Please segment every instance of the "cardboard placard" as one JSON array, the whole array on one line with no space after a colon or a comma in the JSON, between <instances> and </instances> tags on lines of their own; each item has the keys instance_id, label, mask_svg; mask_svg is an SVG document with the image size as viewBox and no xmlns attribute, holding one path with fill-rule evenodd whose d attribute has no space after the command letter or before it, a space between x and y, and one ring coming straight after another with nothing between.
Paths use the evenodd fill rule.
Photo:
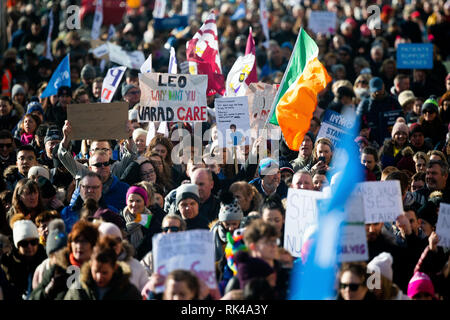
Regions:
<instances>
[{"instance_id":1,"label":"cardboard placard","mask_svg":"<svg viewBox=\"0 0 450 320\"><path fill-rule=\"evenodd\" d=\"M440 203L440 205L437 224L436 225L436 233L439 237L439 241L438 245L443 247L446 248L450 248L450 204L442 203Z\"/></svg>"},{"instance_id":2,"label":"cardboard placard","mask_svg":"<svg viewBox=\"0 0 450 320\"><path fill-rule=\"evenodd\" d=\"M337 16L335 12L323 11L311 11L309 19L308 28L312 30L314 33L331 34L335 34L336 30L337 20Z\"/></svg>"},{"instance_id":3,"label":"cardboard placard","mask_svg":"<svg viewBox=\"0 0 450 320\"><path fill-rule=\"evenodd\" d=\"M248 88L246 94L248 97L249 111L250 121L250 125L253 130L257 132L264 127L266 121L271 109L272 104L277 92L277 88L276 85L271 85L261 82L256 83L251 83Z\"/></svg>"},{"instance_id":4,"label":"cardboard placard","mask_svg":"<svg viewBox=\"0 0 450 320\"><path fill-rule=\"evenodd\" d=\"M138 117L138 122L161 121L167 121L182 122L186 121L193 122L202 122L207 121L207 109L206 92L208 79L207 75L170 74L166 73L141 73L139 76L141 95Z\"/></svg>"},{"instance_id":5,"label":"cardboard placard","mask_svg":"<svg viewBox=\"0 0 450 320\"><path fill-rule=\"evenodd\" d=\"M166 276L172 271L178 269L183 269L192 271L212 289L217 287L215 267L215 248L214 244L213 233L208 230L191 230L181 232L164 234L160 233L153 237L153 260L155 272L162 276ZM156 289L157 293L161 292L165 289L161 286Z\"/></svg>"},{"instance_id":6,"label":"cardboard placard","mask_svg":"<svg viewBox=\"0 0 450 320\"><path fill-rule=\"evenodd\" d=\"M126 139L128 138L127 122L128 120L128 103L124 102L116 102L112 103L100 103L78 104L72 104L67 107L67 115L72 127L72 139L75 140L89 139L93 140Z\"/></svg>"},{"instance_id":7,"label":"cardboard placard","mask_svg":"<svg viewBox=\"0 0 450 320\"><path fill-rule=\"evenodd\" d=\"M348 134L348 130L353 127L354 122L349 120L343 115L331 110L326 110L317 136L316 140L323 137L328 138L333 144L336 148L340 146L340 143L343 139L344 135Z\"/></svg>"}]
</instances>

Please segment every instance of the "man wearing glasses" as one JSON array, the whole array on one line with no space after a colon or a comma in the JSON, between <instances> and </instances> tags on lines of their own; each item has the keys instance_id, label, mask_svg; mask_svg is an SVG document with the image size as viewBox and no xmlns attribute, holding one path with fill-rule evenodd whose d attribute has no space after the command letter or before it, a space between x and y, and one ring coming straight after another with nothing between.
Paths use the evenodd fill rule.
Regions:
<instances>
[{"instance_id":1,"label":"man wearing glasses","mask_svg":"<svg viewBox=\"0 0 450 320\"><path fill-rule=\"evenodd\" d=\"M0 133L0 173L3 177L3 173L6 168L11 165L15 165L15 163L16 155L14 150L15 148L13 137L10 131L6 130L1 130Z\"/></svg>"},{"instance_id":2,"label":"man wearing glasses","mask_svg":"<svg viewBox=\"0 0 450 320\"><path fill-rule=\"evenodd\" d=\"M17 153L16 164L17 168L11 167L7 168L4 175L8 190L14 191L16 185L18 181L24 178L28 177L28 172L31 167L38 165L35 149L30 145L25 145L17 148Z\"/></svg>"},{"instance_id":3,"label":"man wearing glasses","mask_svg":"<svg viewBox=\"0 0 450 320\"><path fill-rule=\"evenodd\" d=\"M21 298L25 300L31 292L33 275L36 268L41 262L47 258L46 252L43 246L39 242L39 234L36 226L31 220L19 220L14 223L13 228L13 237L15 248L8 254L2 257L1 266L6 275L8 281L17 291L16 299L20 300Z\"/></svg>"},{"instance_id":4,"label":"man wearing glasses","mask_svg":"<svg viewBox=\"0 0 450 320\"><path fill-rule=\"evenodd\" d=\"M125 197L129 185L120 181L118 177L120 177L130 163L136 159L136 148L131 139L128 139L128 148L130 145L133 151L129 152L128 149L121 161L117 161L113 165L111 161L112 151L109 141L100 141L96 140L91 143L89 165L86 166L76 161L72 156L70 152L70 137L72 130L70 122L66 120L63 129L63 139L60 144L58 151L58 157L61 162L77 181L77 188L72 197L70 205L73 205L80 192L79 187L79 179L85 175L90 171L97 173L101 177L101 181L103 185L103 198L106 204L110 205L119 210L121 210L126 206Z\"/></svg>"}]
</instances>

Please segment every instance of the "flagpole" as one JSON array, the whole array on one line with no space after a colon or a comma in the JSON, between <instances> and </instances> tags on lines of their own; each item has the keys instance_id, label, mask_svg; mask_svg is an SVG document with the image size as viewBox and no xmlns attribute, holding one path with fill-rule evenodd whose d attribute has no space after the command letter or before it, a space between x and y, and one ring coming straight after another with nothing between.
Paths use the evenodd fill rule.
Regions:
<instances>
[{"instance_id":1,"label":"flagpole","mask_svg":"<svg viewBox=\"0 0 450 320\"><path fill-rule=\"evenodd\" d=\"M302 28L300 28L294 47L294 49L291 53L291 57L290 58L287 66L283 75L283 77L279 87L277 91L277 93L273 101L270 112L266 120L266 122L262 130L266 129L269 122L272 116L279 97L282 86L284 83L287 73L286 71L289 70L290 67L292 63L294 52L294 51L297 47L297 42L298 42L301 35Z\"/></svg>"}]
</instances>

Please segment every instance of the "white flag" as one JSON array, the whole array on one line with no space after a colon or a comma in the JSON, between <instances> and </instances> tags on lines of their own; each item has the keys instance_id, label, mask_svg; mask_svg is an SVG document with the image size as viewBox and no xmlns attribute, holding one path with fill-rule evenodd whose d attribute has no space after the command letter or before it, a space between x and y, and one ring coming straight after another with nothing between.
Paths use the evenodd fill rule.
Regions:
<instances>
[{"instance_id":1,"label":"white flag","mask_svg":"<svg viewBox=\"0 0 450 320\"><path fill-rule=\"evenodd\" d=\"M196 13L196 9L197 5L195 0L183 0L182 5L182 15L185 15L189 17L192 15L193 15Z\"/></svg>"},{"instance_id":2,"label":"white flag","mask_svg":"<svg viewBox=\"0 0 450 320\"><path fill-rule=\"evenodd\" d=\"M148 73L152 72L152 55L151 53L145 61L140 68L141 73Z\"/></svg>"},{"instance_id":3,"label":"white flag","mask_svg":"<svg viewBox=\"0 0 450 320\"><path fill-rule=\"evenodd\" d=\"M252 69L255 62L255 56L252 54L247 54L247 55L239 57L235 62L227 76L226 85L226 96L228 97L245 96L248 86L246 81Z\"/></svg>"},{"instance_id":4,"label":"white flag","mask_svg":"<svg viewBox=\"0 0 450 320\"><path fill-rule=\"evenodd\" d=\"M156 0L155 3L153 13L153 18L164 18L165 14L166 6L166 0Z\"/></svg>"},{"instance_id":5,"label":"white flag","mask_svg":"<svg viewBox=\"0 0 450 320\"><path fill-rule=\"evenodd\" d=\"M92 26L91 35L92 40L97 40L100 36L100 31L103 21L103 7L102 0L97 0L96 8Z\"/></svg>"},{"instance_id":6,"label":"white flag","mask_svg":"<svg viewBox=\"0 0 450 320\"><path fill-rule=\"evenodd\" d=\"M52 61L53 61L53 58L51 52L51 38L52 32L54 25L54 23L53 10L50 10L49 19L49 28L48 32L47 43L46 58Z\"/></svg>"},{"instance_id":7,"label":"white flag","mask_svg":"<svg viewBox=\"0 0 450 320\"><path fill-rule=\"evenodd\" d=\"M148 124L147 134L146 141L146 146L149 146L152 139L155 137L156 133L155 125L153 121L150 121Z\"/></svg>"},{"instance_id":8,"label":"white flag","mask_svg":"<svg viewBox=\"0 0 450 320\"><path fill-rule=\"evenodd\" d=\"M260 0L260 22L263 29L263 32L266 38L266 40L263 44L267 49L268 47L268 43L270 38L269 34L269 30L268 23L269 13L266 4L266 0Z\"/></svg>"},{"instance_id":9,"label":"white flag","mask_svg":"<svg viewBox=\"0 0 450 320\"><path fill-rule=\"evenodd\" d=\"M119 85L124 73L125 73L126 68L125 66L122 66L118 67L114 67L109 69L103 81L101 95L101 102L103 103L107 103L111 102L112 99L116 90Z\"/></svg>"},{"instance_id":10,"label":"white flag","mask_svg":"<svg viewBox=\"0 0 450 320\"><path fill-rule=\"evenodd\" d=\"M169 64L168 73L175 74L177 74L177 63L175 50L172 46L170 49L170 55Z\"/></svg>"},{"instance_id":11,"label":"white flag","mask_svg":"<svg viewBox=\"0 0 450 320\"><path fill-rule=\"evenodd\" d=\"M167 123L166 121L161 121L161 123L160 124L157 132L164 135L164 137L168 138L169 136L168 128Z\"/></svg>"}]
</instances>

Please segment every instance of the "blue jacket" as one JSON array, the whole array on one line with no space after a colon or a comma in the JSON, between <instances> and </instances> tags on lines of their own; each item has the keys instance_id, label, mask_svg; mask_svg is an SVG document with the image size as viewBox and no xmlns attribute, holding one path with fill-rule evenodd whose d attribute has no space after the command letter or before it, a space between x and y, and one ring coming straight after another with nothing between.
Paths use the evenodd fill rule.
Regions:
<instances>
[{"instance_id":1,"label":"blue jacket","mask_svg":"<svg viewBox=\"0 0 450 320\"><path fill-rule=\"evenodd\" d=\"M116 208L120 211L126 206L126 195L129 185L121 181L115 176L111 174L112 182L107 192L103 192L102 197L104 202L109 206ZM74 206L75 202L79 195L80 191L79 187L77 187L73 194L70 202L70 206Z\"/></svg>"},{"instance_id":2,"label":"blue jacket","mask_svg":"<svg viewBox=\"0 0 450 320\"><path fill-rule=\"evenodd\" d=\"M283 199L287 197L288 189L287 185L285 184L283 180L281 180L279 185L277 189L276 190L276 194L278 194L279 195L281 199ZM257 178L253 180L248 183L254 185L263 197L264 199L268 197L270 195L267 195L264 191L262 187L262 182L261 178Z\"/></svg>"}]
</instances>

